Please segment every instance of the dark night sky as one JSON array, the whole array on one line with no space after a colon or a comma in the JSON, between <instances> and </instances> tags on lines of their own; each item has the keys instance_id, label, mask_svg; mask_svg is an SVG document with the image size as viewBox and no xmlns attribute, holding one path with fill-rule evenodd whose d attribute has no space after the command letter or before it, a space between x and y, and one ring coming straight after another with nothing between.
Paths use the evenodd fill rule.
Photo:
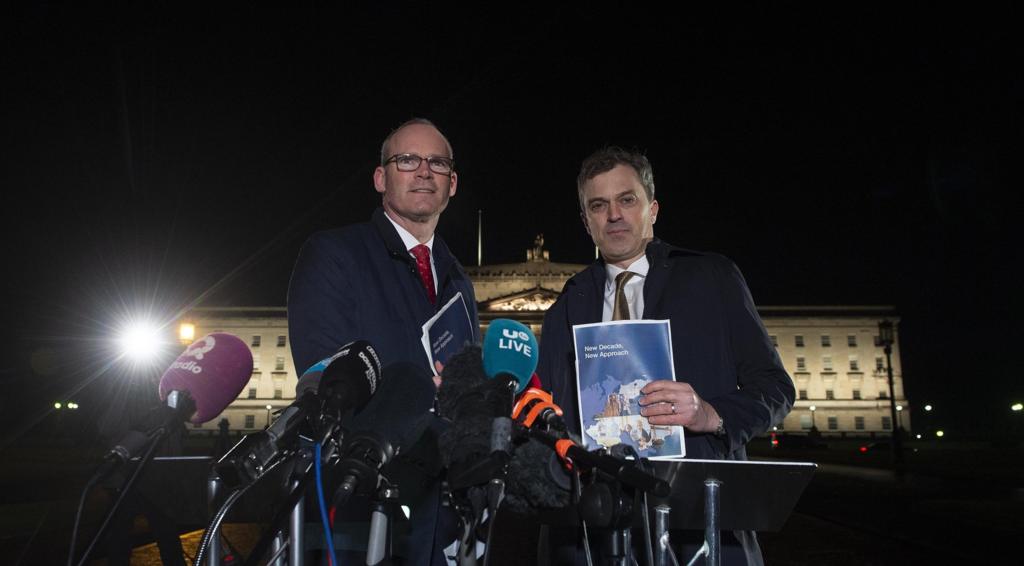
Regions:
<instances>
[{"instance_id":1,"label":"dark night sky","mask_svg":"<svg viewBox=\"0 0 1024 566\"><path fill-rule=\"evenodd\" d=\"M576 216L574 179L579 160L605 143L640 147L652 158L661 209L656 235L681 246L723 253L739 263L759 304L894 304L903 318L904 365L912 403L963 401L965 392L981 385L973 415L1004 413L1011 396L1024 397L1015 363L1019 306L1015 230L1022 135L1022 48L1011 12L941 14L883 9L839 13L787 4L715 15L510 7L485 14L449 12L432 6L328 9L313 1L293 7L141 5L119 4L101 9L57 2L10 13L3 36L4 192L3 381L4 407L34 413L84 379L97 364L96 349L121 311L148 307L165 316L205 295L205 304L283 305L290 267L303 240L315 230L363 220L380 200L369 180L381 139L393 126L417 114L437 121L454 145L461 184L438 229L465 264L475 263L477 209L485 211L485 263L519 261L536 233L544 233L553 261L587 262L593 250ZM991 424L980 417L968 417L959 427Z\"/></svg>"}]
</instances>

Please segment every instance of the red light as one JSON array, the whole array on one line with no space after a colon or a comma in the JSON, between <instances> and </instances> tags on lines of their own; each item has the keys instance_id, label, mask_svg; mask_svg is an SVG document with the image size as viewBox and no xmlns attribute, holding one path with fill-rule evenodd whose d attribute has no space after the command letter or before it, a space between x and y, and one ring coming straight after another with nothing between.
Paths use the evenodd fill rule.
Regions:
<instances>
[{"instance_id":1,"label":"red light","mask_svg":"<svg viewBox=\"0 0 1024 566\"><path fill-rule=\"evenodd\" d=\"M868 450L867 446L861 446L859 449L860 452L863 453L867 452Z\"/></svg>"}]
</instances>

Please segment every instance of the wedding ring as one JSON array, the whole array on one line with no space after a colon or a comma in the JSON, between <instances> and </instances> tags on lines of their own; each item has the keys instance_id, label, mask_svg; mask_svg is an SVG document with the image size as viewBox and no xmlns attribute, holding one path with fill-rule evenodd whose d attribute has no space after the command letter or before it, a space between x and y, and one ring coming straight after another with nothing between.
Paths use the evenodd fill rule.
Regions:
<instances>
[{"instance_id":1,"label":"wedding ring","mask_svg":"<svg viewBox=\"0 0 1024 566\"><path fill-rule=\"evenodd\" d=\"M671 406L671 410L672 414L676 414L676 407L674 403L672 403Z\"/></svg>"}]
</instances>

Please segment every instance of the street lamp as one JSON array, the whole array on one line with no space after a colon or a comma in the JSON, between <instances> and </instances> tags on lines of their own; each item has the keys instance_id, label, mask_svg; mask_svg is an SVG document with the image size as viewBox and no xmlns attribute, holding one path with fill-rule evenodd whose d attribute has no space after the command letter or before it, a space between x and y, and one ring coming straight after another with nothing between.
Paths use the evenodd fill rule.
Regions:
<instances>
[{"instance_id":1,"label":"street lamp","mask_svg":"<svg viewBox=\"0 0 1024 566\"><path fill-rule=\"evenodd\" d=\"M265 407L267 411L267 427L269 428L270 425L271 413L273 406L269 404L268 403Z\"/></svg>"},{"instance_id":2,"label":"street lamp","mask_svg":"<svg viewBox=\"0 0 1024 566\"><path fill-rule=\"evenodd\" d=\"M933 409L932 405L928 404L924 406L924 410L927 412L933 411L931 410Z\"/></svg>"},{"instance_id":3,"label":"street lamp","mask_svg":"<svg viewBox=\"0 0 1024 566\"><path fill-rule=\"evenodd\" d=\"M1020 403L1016 403L1012 405L1011 406L1011 411L1016 412L1021 412L1024 408L1024 404Z\"/></svg>"},{"instance_id":4,"label":"street lamp","mask_svg":"<svg viewBox=\"0 0 1024 566\"><path fill-rule=\"evenodd\" d=\"M809 408L810 412L811 410L812 418L812 424L811 431L812 433L817 431L816 427L815 418L816 406L812 404Z\"/></svg>"},{"instance_id":5,"label":"street lamp","mask_svg":"<svg viewBox=\"0 0 1024 566\"><path fill-rule=\"evenodd\" d=\"M897 418L898 416L897 422L898 426L897 427L897 431L902 431L902 413L905 407L899 403L896 407L897 411Z\"/></svg>"},{"instance_id":6,"label":"street lamp","mask_svg":"<svg viewBox=\"0 0 1024 566\"><path fill-rule=\"evenodd\" d=\"M902 441L900 427L898 423L898 419L893 372L891 360L892 346L894 342L894 324L886 318L878 323L879 335L879 344L883 346L886 356L890 404L891 420L895 427L892 436L892 465L897 471L901 470L903 463Z\"/></svg>"},{"instance_id":7,"label":"street lamp","mask_svg":"<svg viewBox=\"0 0 1024 566\"><path fill-rule=\"evenodd\" d=\"M195 339L195 324L185 321L179 324L179 341L182 345L189 346Z\"/></svg>"}]
</instances>

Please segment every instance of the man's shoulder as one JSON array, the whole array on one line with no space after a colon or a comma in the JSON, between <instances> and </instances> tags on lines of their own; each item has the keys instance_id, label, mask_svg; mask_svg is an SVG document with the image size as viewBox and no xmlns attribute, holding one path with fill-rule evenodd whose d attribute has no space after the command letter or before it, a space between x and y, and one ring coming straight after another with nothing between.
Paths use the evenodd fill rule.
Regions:
<instances>
[{"instance_id":1,"label":"man's shoulder","mask_svg":"<svg viewBox=\"0 0 1024 566\"><path fill-rule=\"evenodd\" d=\"M730 269L734 264L731 259L717 252L701 251L679 247L657 239L648 244L648 258L652 266L657 265L670 268L682 267L713 270Z\"/></svg>"}]
</instances>

